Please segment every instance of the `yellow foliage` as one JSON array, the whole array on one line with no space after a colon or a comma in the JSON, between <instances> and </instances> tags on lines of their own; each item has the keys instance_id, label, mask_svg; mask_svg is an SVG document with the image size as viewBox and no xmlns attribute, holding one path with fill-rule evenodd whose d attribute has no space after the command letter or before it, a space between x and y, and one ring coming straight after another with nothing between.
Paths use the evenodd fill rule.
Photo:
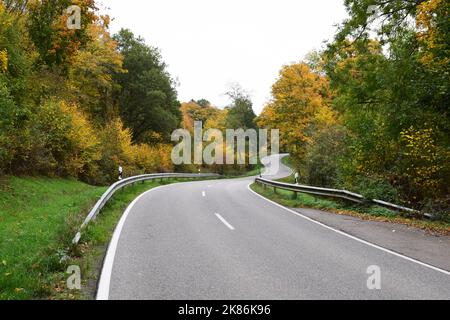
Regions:
<instances>
[{"instance_id":1,"label":"yellow foliage","mask_svg":"<svg viewBox=\"0 0 450 320\"><path fill-rule=\"evenodd\" d=\"M193 132L194 125L194 121L202 121L204 125L208 122L218 126L210 127L211 128L220 129L223 127L225 130L226 111L217 108L212 106L199 106L196 102L192 101L190 102L181 104L180 110L182 114L182 128L186 129Z\"/></svg>"},{"instance_id":2,"label":"yellow foliage","mask_svg":"<svg viewBox=\"0 0 450 320\"><path fill-rule=\"evenodd\" d=\"M6 50L0 50L0 71L2 72L6 72L8 68L8 55Z\"/></svg>"},{"instance_id":3,"label":"yellow foliage","mask_svg":"<svg viewBox=\"0 0 450 320\"><path fill-rule=\"evenodd\" d=\"M119 119L114 119L100 132L102 153L102 169L107 171L110 180L115 180L117 177L117 169L119 165L123 167L125 177L139 174L143 174L159 172L168 172L173 171L173 167L171 159L171 146L162 144L151 146L147 144L140 144L134 145L132 142L132 133L130 129L124 127L123 122Z\"/></svg>"},{"instance_id":4,"label":"yellow foliage","mask_svg":"<svg viewBox=\"0 0 450 320\"><path fill-rule=\"evenodd\" d=\"M224 132L227 128L228 109L223 109L225 110L222 110L214 116L213 117L209 117L204 125L204 130L212 129L216 129L220 130Z\"/></svg>"},{"instance_id":5,"label":"yellow foliage","mask_svg":"<svg viewBox=\"0 0 450 320\"><path fill-rule=\"evenodd\" d=\"M106 160L112 161L114 163L114 167L118 167L120 165L125 166L133 163L133 159L132 136L131 130L125 128L121 120L117 118L107 124L101 133L101 144L103 151L102 150L103 157L106 157Z\"/></svg>"},{"instance_id":6,"label":"yellow foliage","mask_svg":"<svg viewBox=\"0 0 450 320\"><path fill-rule=\"evenodd\" d=\"M311 129L318 130L320 126L326 126L336 122L335 115L329 107L332 95L329 87L329 83L327 78L311 71L310 67L304 63L300 63L291 65L284 66L280 72L279 78L272 88L272 100L265 108L259 118L258 122L259 126L271 128L280 130L281 146L288 148L291 153L299 160L304 159L307 144L311 143L313 138Z\"/></svg>"},{"instance_id":7,"label":"yellow foliage","mask_svg":"<svg viewBox=\"0 0 450 320\"><path fill-rule=\"evenodd\" d=\"M71 105L61 102L60 105L61 112L69 117L70 121L69 129L66 133L71 149L65 162L64 166L68 174L72 176L77 176L80 174L84 174L88 167L88 165L100 159L100 153L98 149L99 141L91 124L83 113L78 108L76 105Z\"/></svg>"},{"instance_id":8,"label":"yellow foliage","mask_svg":"<svg viewBox=\"0 0 450 320\"><path fill-rule=\"evenodd\" d=\"M104 99L106 99L105 95L112 92L114 87L113 74L123 73L127 72L123 68L123 57L117 50L117 44L111 37L103 25L93 24L86 29L89 36L93 40L89 42L85 48L77 51L73 58L70 69L68 85L80 103L84 110L92 111L97 109ZM115 110L108 110L102 110L101 117L106 118L113 117Z\"/></svg>"},{"instance_id":9,"label":"yellow foliage","mask_svg":"<svg viewBox=\"0 0 450 320\"><path fill-rule=\"evenodd\" d=\"M147 144L140 144L132 146L133 152L133 156L134 166L137 171L136 173L147 173L164 172L168 172L173 171L173 166L171 158L171 146L162 144L155 146L151 146Z\"/></svg>"},{"instance_id":10,"label":"yellow foliage","mask_svg":"<svg viewBox=\"0 0 450 320\"><path fill-rule=\"evenodd\" d=\"M163 171L168 172L172 172L174 171L174 167L173 162L171 157L172 151L172 145L163 144L159 144L157 148L158 148L160 159L160 170Z\"/></svg>"},{"instance_id":11,"label":"yellow foliage","mask_svg":"<svg viewBox=\"0 0 450 320\"><path fill-rule=\"evenodd\" d=\"M436 18L440 15L444 15L444 19L448 19L449 10L448 1L444 0L429 0L427 1L423 1L417 6L416 25L418 30L418 38L426 46L426 51L422 58L422 63L429 65L435 64L439 66L446 67L450 64L450 59L448 45L449 47L448 41L444 40L449 37L445 35L448 31L445 26L440 27ZM438 57L433 53L437 51L443 51L448 54Z\"/></svg>"},{"instance_id":12,"label":"yellow foliage","mask_svg":"<svg viewBox=\"0 0 450 320\"><path fill-rule=\"evenodd\" d=\"M449 162L450 158L450 152L444 150L437 145L434 136L434 131L432 128L416 130L412 127L401 132L401 140L406 144L406 150L403 154L406 156L407 164L404 176L408 178L413 187L422 194L427 194L441 187L444 182L441 178L439 174Z\"/></svg>"}]
</instances>

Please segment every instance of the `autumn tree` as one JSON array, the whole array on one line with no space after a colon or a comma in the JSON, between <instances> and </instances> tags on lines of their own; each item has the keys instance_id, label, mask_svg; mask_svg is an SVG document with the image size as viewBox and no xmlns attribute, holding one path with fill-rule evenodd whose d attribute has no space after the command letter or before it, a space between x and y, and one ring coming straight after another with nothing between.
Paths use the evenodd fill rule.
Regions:
<instances>
[{"instance_id":1,"label":"autumn tree","mask_svg":"<svg viewBox=\"0 0 450 320\"><path fill-rule=\"evenodd\" d=\"M123 57L117 50L117 43L111 37L108 30L109 17L102 17L98 22L89 26L87 32L92 41L86 44L85 48L81 49L74 55L72 64L69 69L69 84L71 95L83 109L97 124L106 122L111 120L119 115L118 107L113 100L113 94L121 89L118 84L114 82L114 75L127 72L123 68Z\"/></svg>"},{"instance_id":2,"label":"autumn tree","mask_svg":"<svg viewBox=\"0 0 450 320\"><path fill-rule=\"evenodd\" d=\"M78 50L82 48L92 40L88 31L90 25L95 23L98 18L96 13L97 8L94 0L79 0L77 3L81 10L81 29L67 29L67 20L69 16L66 10L72 4L72 0L43 0L41 1L29 1L27 7L29 17L28 22L28 27L30 36L39 52L40 62L48 66L56 65L62 67L66 67Z\"/></svg>"},{"instance_id":3,"label":"autumn tree","mask_svg":"<svg viewBox=\"0 0 450 320\"><path fill-rule=\"evenodd\" d=\"M0 172L11 169L14 158L19 157L21 153L21 149L27 147L30 143L31 138L28 133L28 123L33 112L32 108L33 100L30 93L32 86L31 80L33 65L35 61L35 54L30 40L27 34L26 21L24 17L16 12L8 12L7 7L0 1Z\"/></svg>"},{"instance_id":4,"label":"autumn tree","mask_svg":"<svg viewBox=\"0 0 450 320\"><path fill-rule=\"evenodd\" d=\"M94 0L75 1L82 11L81 30L71 30L66 24L68 16L66 9L73 1L59 0L29 1L7 0L0 2L0 174L37 174L53 176L70 176L94 184L108 184L116 179L116 171L119 164L126 168L126 174L135 174L173 170L170 160L170 146L162 144L162 134L146 130L146 141L156 142L151 146L142 143L136 144L130 128L122 128L121 111L134 108L133 102L149 102L151 108L140 114L138 119L154 123L167 134L168 126L176 127L179 121L175 90L156 49L150 49L141 41L134 42L131 36L128 48L122 41L122 48L109 34L109 17L99 15ZM131 72L138 76L122 82L117 79L128 72L124 67L123 50L127 53L127 62ZM118 96L124 92L129 92L131 86L134 100L122 99L120 109ZM121 146L110 145L113 136L120 137Z\"/></svg>"},{"instance_id":5,"label":"autumn tree","mask_svg":"<svg viewBox=\"0 0 450 320\"><path fill-rule=\"evenodd\" d=\"M332 112L329 108L331 100L331 93L327 78L311 71L310 67L304 63L300 63L284 66L281 71L278 79L272 88L272 98L263 111L259 118L258 124L262 127L276 128L280 130L281 147L285 150L289 150L293 156L299 161L304 161L306 155L307 145L311 143L313 138L314 127L320 124L316 121L319 114L328 114L324 119L325 121L334 121Z\"/></svg>"},{"instance_id":6,"label":"autumn tree","mask_svg":"<svg viewBox=\"0 0 450 320\"><path fill-rule=\"evenodd\" d=\"M182 127L191 131L193 131L195 121L200 121L205 125L208 120L214 119L219 116L222 111L215 107L211 106L209 102L207 103L197 102L193 101L193 100L187 103L182 103L180 108L182 115ZM206 100L202 101L205 102Z\"/></svg>"},{"instance_id":7,"label":"autumn tree","mask_svg":"<svg viewBox=\"0 0 450 320\"><path fill-rule=\"evenodd\" d=\"M325 69L336 97L333 101L333 107L340 112L350 133L346 142L348 152L342 165L344 187L365 191L373 186L379 191L373 194L385 198L394 189L407 204L420 208L432 197L436 200L449 194L449 189L439 182L449 179L449 167L441 165L450 144L450 115L448 102L450 98L450 85L448 57L448 3L439 0L417 1L380 1L350 0L345 2L350 17L341 25L333 43L330 43L325 53ZM428 170L418 169L418 155L405 150L405 140L409 140L410 148L427 145L423 153ZM433 195L429 194L414 181L423 181L424 177L434 183ZM375 34L377 39L371 39Z\"/></svg>"}]
</instances>

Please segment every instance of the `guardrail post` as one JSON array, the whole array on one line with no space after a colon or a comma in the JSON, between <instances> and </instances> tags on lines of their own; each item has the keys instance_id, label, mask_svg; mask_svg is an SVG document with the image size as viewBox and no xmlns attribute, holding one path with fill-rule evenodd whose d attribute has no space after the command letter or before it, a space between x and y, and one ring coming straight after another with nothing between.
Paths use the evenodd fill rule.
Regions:
<instances>
[{"instance_id":1,"label":"guardrail post","mask_svg":"<svg viewBox=\"0 0 450 320\"><path fill-rule=\"evenodd\" d=\"M298 197L298 193L294 191L292 195L292 200L296 200Z\"/></svg>"}]
</instances>

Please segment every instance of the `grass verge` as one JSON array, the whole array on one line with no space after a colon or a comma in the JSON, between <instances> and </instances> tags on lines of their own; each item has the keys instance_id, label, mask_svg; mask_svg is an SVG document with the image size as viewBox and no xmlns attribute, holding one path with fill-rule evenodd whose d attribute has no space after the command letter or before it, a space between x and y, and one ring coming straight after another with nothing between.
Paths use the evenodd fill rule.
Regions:
<instances>
[{"instance_id":1,"label":"grass verge","mask_svg":"<svg viewBox=\"0 0 450 320\"><path fill-rule=\"evenodd\" d=\"M60 276L61 268L60 259L66 255L70 241L80 224L85 214L107 188L90 186L75 180L48 178L29 178L3 177L0 183L0 299L38 299L45 298L51 295L53 291L53 285Z\"/></svg>"},{"instance_id":2,"label":"grass verge","mask_svg":"<svg viewBox=\"0 0 450 320\"><path fill-rule=\"evenodd\" d=\"M368 206L349 204L343 201L339 201L316 197L308 194L298 193L296 198L294 198L294 192L278 189L276 193L269 187L265 188L261 185L256 183L250 186L252 190L263 196L284 206L291 208L309 208L323 210L335 213L341 215L345 215L357 217L366 220L380 221L403 224L425 230L432 234L445 235L450 235L450 224L438 221L430 221L414 219L399 215L398 213L379 206Z\"/></svg>"}]
</instances>

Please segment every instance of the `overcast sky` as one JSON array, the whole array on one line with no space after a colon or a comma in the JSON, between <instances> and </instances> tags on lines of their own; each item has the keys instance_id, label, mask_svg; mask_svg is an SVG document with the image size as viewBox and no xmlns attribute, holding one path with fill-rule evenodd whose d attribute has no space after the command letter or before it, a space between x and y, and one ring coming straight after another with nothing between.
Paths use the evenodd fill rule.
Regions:
<instances>
[{"instance_id":1,"label":"overcast sky","mask_svg":"<svg viewBox=\"0 0 450 320\"><path fill-rule=\"evenodd\" d=\"M270 97L271 86L277 78L280 68L286 64L300 61L310 50L323 48L323 41L331 39L336 29L335 25L343 20L346 16L342 0L107 0L101 0L107 8L106 12L114 19L111 25L111 30L114 34L121 28L129 28L137 35L144 37L147 43L159 48L171 74L179 82L178 91L180 102L204 98L220 108L229 103L224 94L230 83L238 82L251 94L255 112L259 114Z\"/></svg>"}]
</instances>

